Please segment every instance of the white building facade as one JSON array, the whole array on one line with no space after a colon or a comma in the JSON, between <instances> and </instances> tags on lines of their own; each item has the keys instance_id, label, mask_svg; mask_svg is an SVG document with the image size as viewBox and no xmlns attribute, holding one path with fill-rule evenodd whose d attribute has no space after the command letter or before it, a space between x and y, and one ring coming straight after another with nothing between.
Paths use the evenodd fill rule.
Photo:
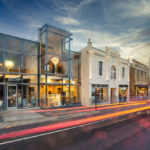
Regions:
<instances>
[{"instance_id":1,"label":"white building facade","mask_svg":"<svg viewBox=\"0 0 150 150\"><path fill-rule=\"evenodd\" d=\"M115 103L119 102L119 100L122 101L128 101L129 99L129 69L129 60L127 60L120 58L120 54L118 52L111 49L107 47L106 46L105 51L92 47L92 42L89 40L86 47L85 48L81 50L81 104L85 106L89 106L92 105L95 100L96 100L98 104Z\"/></svg>"}]
</instances>

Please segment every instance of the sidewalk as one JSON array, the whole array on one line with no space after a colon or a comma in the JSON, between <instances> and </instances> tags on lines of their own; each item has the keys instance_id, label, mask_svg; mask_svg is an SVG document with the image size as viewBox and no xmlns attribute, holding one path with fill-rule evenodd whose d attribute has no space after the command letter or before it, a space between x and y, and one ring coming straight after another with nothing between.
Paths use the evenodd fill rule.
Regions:
<instances>
[{"instance_id":1,"label":"sidewalk","mask_svg":"<svg viewBox=\"0 0 150 150\"><path fill-rule=\"evenodd\" d=\"M19 126L37 123L40 123L48 121L53 122L60 122L66 120L72 119L89 117L99 115L111 114L111 113L119 111L128 110L135 108L143 107L145 106L149 106L149 103L145 103L145 104L137 102L130 102L132 103L117 104L113 104L98 106L96 111L94 106L92 107L82 107L84 106L68 108L52 109L45 109L43 110L39 108L29 109L19 109L11 110L0 112L0 129L5 128L10 128L15 126Z\"/></svg>"}]
</instances>

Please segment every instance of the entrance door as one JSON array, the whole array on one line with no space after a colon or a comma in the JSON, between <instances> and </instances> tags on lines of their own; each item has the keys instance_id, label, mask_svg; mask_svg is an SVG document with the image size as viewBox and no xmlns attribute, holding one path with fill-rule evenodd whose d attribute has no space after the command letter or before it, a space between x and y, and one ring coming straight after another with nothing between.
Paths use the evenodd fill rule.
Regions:
<instances>
[{"instance_id":1,"label":"entrance door","mask_svg":"<svg viewBox=\"0 0 150 150\"><path fill-rule=\"evenodd\" d=\"M116 97L117 99L116 94L116 88L111 88L111 103L115 103L117 101Z\"/></svg>"},{"instance_id":2,"label":"entrance door","mask_svg":"<svg viewBox=\"0 0 150 150\"><path fill-rule=\"evenodd\" d=\"M8 85L7 92L8 108L16 108L17 106L17 86L15 85Z\"/></svg>"}]
</instances>

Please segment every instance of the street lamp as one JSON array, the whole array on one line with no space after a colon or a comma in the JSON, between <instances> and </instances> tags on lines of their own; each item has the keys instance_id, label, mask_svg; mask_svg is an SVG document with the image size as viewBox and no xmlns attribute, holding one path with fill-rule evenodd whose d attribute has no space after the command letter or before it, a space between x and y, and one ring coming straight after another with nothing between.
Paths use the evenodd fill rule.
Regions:
<instances>
[{"instance_id":1,"label":"street lamp","mask_svg":"<svg viewBox=\"0 0 150 150\"><path fill-rule=\"evenodd\" d=\"M51 60L52 62L55 66L55 74L56 72L56 65L58 64L59 60L57 57L53 57Z\"/></svg>"},{"instance_id":2,"label":"street lamp","mask_svg":"<svg viewBox=\"0 0 150 150\"><path fill-rule=\"evenodd\" d=\"M12 68L13 68L14 64L12 61L6 60L4 64L5 66L8 70L9 73L9 69Z\"/></svg>"}]
</instances>

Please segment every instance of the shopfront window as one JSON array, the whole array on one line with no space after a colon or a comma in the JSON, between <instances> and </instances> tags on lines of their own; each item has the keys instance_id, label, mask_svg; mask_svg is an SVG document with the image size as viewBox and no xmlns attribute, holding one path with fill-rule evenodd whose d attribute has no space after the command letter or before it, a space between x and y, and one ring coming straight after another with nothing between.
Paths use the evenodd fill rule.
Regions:
<instances>
[{"instance_id":1,"label":"shopfront window","mask_svg":"<svg viewBox=\"0 0 150 150\"><path fill-rule=\"evenodd\" d=\"M5 77L5 82L10 83L22 83L22 76L20 75L10 75L6 74Z\"/></svg>"},{"instance_id":2,"label":"shopfront window","mask_svg":"<svg viewBox=\"0 0 150 150\"><path fill-rule=\"evenodd\" d=\"M47 76L47 83L62 83L62 77L54 76Z\"/></svg>"},{"instance_id":3,"label":"shopfront window","mask_svg":"<svg viewBox=\"0 0 150 150\"><path fill-rule=\"evenodd\" d=\"M37 76L35 75L23 75L23 83L33 84L37 84Z\"/></svg>"},{"instance_id":4,"label":"shopfront window","mask_svg":"<svg viewBox=\"0 0 150 150\"><path fill-rule=\"evenodd\" d=\"M4 78L3 74L0 74L0 82L4 82Z\"/></svg>"},{"instance_id":5,"label":"shopfront window","mask_svg":"<svg viewBox=\"0 0 150 150\"><path fill-rule=\"evenodd\" d=\"M62 99L62 101L61 105L68 105L70 103L69 98L69 85L63 85Z\"/></svg>"},{"instance_id":6,"label":"shopfront window","mask_svg":"<svg viewBox=\"0 0 150 150\"><path fill-rule=\"evenodd\" d=\"M23 85L23 107L33 107L37 106L37 85Z\"/></svg>"},{"instance_id":7,"label":"shopfront window","mask_svg":"<svg viewBox=\"0 0 150 150\"><path fill-rule=\"evenodd\" d=\"M40 85L40 106L43 107L47 107L46 93L46 85L42 84L44 85Z\"/></svg>"},{"instance_id":8,"label":"shopfront window","mask_svg":"<svg viewBox=\"0 0 150 150\"><path fill-rule=\"evenodd\" d=\"M70 86L70 91L71 103L73 104L74 103L78 103L78 87L76 86Z\"/></svg>"},{"instance_id":9,"label":"shopfront window","mask_svg":"<svg viewBox=\"0 0 150 150\"><path fill-rule=\"evenodd\" d=\"M108 102L108 86L106 85L92 85L92 98L94 101L96 98L98 103L103 103Z\"/></svg>"},{"instance_id":10,"label":"shopfront window","mask_svg":"<svg viewBox=\"0 0 150 150\"><path fill-rule=\"evenodd\" d=\"M119 100L120 102L124 102L127 101L128 95L128 86L122 85L120 85L119 88Z\"/></svg>"},{"instance_id":11,"label":"shopfront window","mask_svg":"<svg viewBox=\"0 0 150 150\"><path fill-rule=\"evenodd\" d=\"M61 96L62 92L62 85L47 85L47 107L57 107L62 106L62 94Z\"/></svg>"},{"instance_id":12,"label":"shopfront window","mask_svg":"<svg viewBox=\"0 0 150 150\"><path fill-rule=\"evenodd\" d=\"M3 101L4 104L4 85L0 85L0 101Z\"/></svg>"}]
</instances>

